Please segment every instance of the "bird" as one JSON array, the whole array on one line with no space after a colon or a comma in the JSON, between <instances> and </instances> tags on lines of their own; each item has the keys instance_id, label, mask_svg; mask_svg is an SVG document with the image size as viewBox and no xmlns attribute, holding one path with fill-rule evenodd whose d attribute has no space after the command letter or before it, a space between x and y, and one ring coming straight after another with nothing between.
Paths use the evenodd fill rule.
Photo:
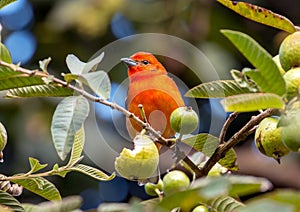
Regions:
<instances>
[{"instance_id":1,"label":"bird","mask_svg":"<svg viewBox=\"0 0 300 212\"><path fill-rule=\"evenodd\" d=\"M164 138L169 138L175 135L175 133L170 124L170 115L176 108L184 106L184 102L180 92L176 84L172 78L168 76L168 72L153 54L146 52L138 52L127 58L122 58L121 61L125 63L128 68L129 86L126 101L127 110L143 120L141 110L139 107L141 104L144 111L145 117L150 126L161 133ZM142 127L132 119L127 118L126 125L127 130L131 138L135 137L135 135L141 131Z\"/></svg>"}]
</instances>

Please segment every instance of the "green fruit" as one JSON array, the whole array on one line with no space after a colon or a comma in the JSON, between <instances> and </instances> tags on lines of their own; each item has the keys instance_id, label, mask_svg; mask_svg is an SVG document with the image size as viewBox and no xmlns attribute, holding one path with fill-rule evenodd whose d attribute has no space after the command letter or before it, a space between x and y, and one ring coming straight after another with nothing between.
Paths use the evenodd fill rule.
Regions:
<instances>
[{"instance_id":1,"label":"green fruit","mask_svg":"<svg viewBox=\"0 0 300 212\"><path fill-rule=\"evenodd\" d=\"M288 35L283 41L280 46L279 53L280 62L284 70L287 71L294 67L299 67L300 65L300 32L295 32L295 33Z\"/></svg>"},{"instance_id":2,"label":"green fruit","mask_svg":"<svg viewBox=\"0 0 300 212\"><path fill-rule=\"evenodd\" d=\"M171 127L177 132L181 134L188 134L192 132L197 128L199 121L197 113L190 107L180 107L176 109L171 113L170 120Z\"/></svg>"},{"instance_id":3,"label":"green fruit","mask_svg":"<svg viewBox=\"0 0 300 212\"><path fill-rule=\"evenodd\" d=\"M7 132L5 128L1 122L0 123L0 162L3 162L3 152L2 152L4 149L7 143Z\"/></svg>"},{"instance_id":4,"label":"green fruit","mask_svg":"<svg viewBox=\"0 0 300 212\"><path fill-rule=\"evenodd\" d=\"M190 184L190 181L187 175L183 172L178 170L174 170L166 174L163 179L163 191L165 195L170 195L176 193L176 192L184 190L188 188Z\"/></svg>"},{"instance_id":5,"label":"green fruit","mask_svg":"<svg viewBox=\"0 0 300 212\"><path fill-rule=\"evenodd\" d=\"M157 149L154 143L148 135L142 135L138 134L133 140L134 144L134 149L132 150L125 148L122 151L115 161L115 168L118 173L123 177L130 180L142 180L150 178L156 171L158 166L159 160L159 154Z\"/></svg>"},{"instance_id":6,"label":"green fruit","mask_svg":"<svg viewBox=\"0 0 300 212\"><path fill-rule=\"evenodd\" d=\"M277 126L279 119L278 117L268 117L264 119L263 119L258 126L255 133L255 143L260 152L266 155L266 156L273 157L279 164L280 162L280 158L288 153L290 151L286 147L282 142L281 137L281 128L277 128Z\"/></svg>"},{"instance_id":7,"label":"green fruit","mask_svg":"<svg viewBox=\"0 0 300 212\"><path fill-rule=\"evenodd\" d=\"M281 131L282 140L283 144L289 149L294 152L299 152L300 154L300 143L299 130L300 125L294 124L296 125L291 125L284 127L282 127L282 133Z\"/></svg>"},{"instance_id":8,"label":"green fruit","mask_svg":"<svg viewBox=\"0 0 300 212\"><path fill-rule=\"evenodd\" d=\"M279 55L277 55L273 57L273 60L276 64L281 74L284 75L286 73L284 69L282 67L280 63Z\"/></svg>"},{"instance_id":9,"label":"green fruit","mask_svg":"<svg viewBox=\"0 0 300 212\"><path fill-rule=\"evenodd\" d=\"M287 90L287 97L290 99L298 95L298 89L300 85L300 68L296 68L289 70L285 75L284 73L283 77L285 81Z\"/></svg>"},{"instance_id":10,"label":"green fruit","mask_svg":"<svg viewBox=\"0 0 300 212\"><path fill-rule=\"evenodd\" d=\"M299 134L300 124L300 110L299 108L297 109L293 109L289 111L286 112L286 114L282 115L279 123L282 127L281 134L282 141L285 146L292 151L296 152L300 152L300 138Z\"/></svg>"},{"instance_id":11,"label":"green fruit","mask_svg":"<svg viewBox=\"0 0 300 212\"><path fill-rule=\"evenodd\" d=\"M163 182L160 178L157 184L150 183L146 183L144 187L146 193L151 196L158 196L158 192L161 192L163 187Z\"/></svg>"},{"instance_id":12,"label":"green fruit","mask_svg":"<svg viewBox=\"0 0 300 212\"><path fill-rule=\"evenodd\" d=\"M207 207L203 205L200 205L196 207L191 211L194 212L209 212L208 208Z\"/></svg>"}]
</instances>

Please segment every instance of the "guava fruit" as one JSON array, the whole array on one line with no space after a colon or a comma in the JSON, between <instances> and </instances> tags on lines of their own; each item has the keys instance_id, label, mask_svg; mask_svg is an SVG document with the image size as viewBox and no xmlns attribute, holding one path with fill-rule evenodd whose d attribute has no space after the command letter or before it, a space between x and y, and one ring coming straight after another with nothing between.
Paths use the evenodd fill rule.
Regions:
<instances>
[{"instance_id":1,"label":"guava fruit","mask_svg":"<svg viewBox=\"0 0 300 212\"><path fill-rule=\"evenodd\" d=\"M299 134L300 130L300 108L294 108L292 109L287 111L283 114L281 115L280 120L278 125L282 127L281 134L281 138L284 145L289 149L294 152L300 152L300 138Z\"/></svg>"},{"instance_id":2,"label":"guava fruit","mask_svg":"<svg viewBox=\"0 0 300 212\"><path fill-rule=\"evenodd\" d=\"M123 177L130 180L144 180L149 178L153 176L153 175L157 170L158 165L159 161L159 153L157 148L151 138L147 135L138 134L133 140L134 145L134 149L132 150L125 148L122 151L115 161L115 168L118 173Z\"/></svg>"},{"instance_id":3,"label":"guava fruit","mask_svg":"<svg viewBox=\"0 0 300 212\"><path fill-rule=\"evenodd\" d=\"M300 66L300 32L298 31L287 36L283 41L280 46L279 51L279 55L280 63L283 69L286 71L290 70L291 68L298 67Z\"/></svg>"},{"instance_id":4,"label":"guava fruit","mask_svg":"<svg viewBox=\"0 0 300 212\"><path fill-rule=\"evenodd\" d=\"M267 117L260 122L256 130L255 135L255 143L260 152L269 157L271 157L275 159L279 164L280 162L280 158L288 153L289 153L289 149L282 143L281 136L281 130L283 129L277 127L278 121L279 121L279 117Z\"/></svg>"},{"instance_id":5,"label":"guava fruit","mask_svg":"<svg viewBox=\"0 0 300 212\"><path fill-rule=\"evenodd\" d=\"M283 75L284 80L285 80L287 92L287 98L290 99L298 95L298 91L300 84L300 68L294 68L290 70Z\"/></svg>"},{"instance_id":6,"label":"guava fruit","mask_svg":"<svg viewBox=\"0 0 300 212\"><path fill-rule=\"evenodd\" d=\"M190 181L188 177L184 172L177 170L173 170L166 174L163 178L163 191L166 196L169 195L173 194L180 191L184 190L188 188L190 184Z\"/></svg>"},{"instance_id":7,"label":"guava fruit","mask_svg":"<svg viewBox=\"0 0 300 212\"><path fill-rule=\"evenodd\" d=\"M171 127L177 132L181 134L188 134L192 132L197 128L199 121L197 113L190 107L180 107L176 109L171 113L170 120Z\"/></svg>"}]
</instances>

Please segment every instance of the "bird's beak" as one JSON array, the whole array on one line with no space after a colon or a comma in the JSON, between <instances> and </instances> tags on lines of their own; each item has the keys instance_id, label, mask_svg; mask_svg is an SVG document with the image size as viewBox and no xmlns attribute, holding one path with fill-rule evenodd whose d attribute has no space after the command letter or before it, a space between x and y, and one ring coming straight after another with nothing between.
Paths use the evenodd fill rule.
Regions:
<instances>
[{"instance_id":1,"label":"bird's beak","mask_svg":"<svg viewBox=\"0 0 300 212\"><path fill-rule=\"evenodd\" d=\"M121 61L125 63L128 67L135 66L137 65L137 62L129 58L121 58Z\"/></svg>"}]
</instances>

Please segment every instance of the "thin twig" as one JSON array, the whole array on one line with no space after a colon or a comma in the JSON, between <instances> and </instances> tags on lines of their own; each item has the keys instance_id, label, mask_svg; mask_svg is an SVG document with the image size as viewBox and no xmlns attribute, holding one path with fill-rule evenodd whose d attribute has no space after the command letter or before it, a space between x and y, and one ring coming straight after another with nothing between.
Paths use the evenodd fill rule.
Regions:
<instances>
[{"instance_id":1,"label":"thin twig","mask_svg":"<svg viewBox=\"0 0 300 212\"><path fill-rule=\"evenodd\" d=\"M228 128L232 122L233 121L235 120L239 113L238 112L235 112L231 113L226 121L223 126L220 134L219 140L219 144L223 144L225 140L225 138Z\"/></svg>"}]
</instances>

